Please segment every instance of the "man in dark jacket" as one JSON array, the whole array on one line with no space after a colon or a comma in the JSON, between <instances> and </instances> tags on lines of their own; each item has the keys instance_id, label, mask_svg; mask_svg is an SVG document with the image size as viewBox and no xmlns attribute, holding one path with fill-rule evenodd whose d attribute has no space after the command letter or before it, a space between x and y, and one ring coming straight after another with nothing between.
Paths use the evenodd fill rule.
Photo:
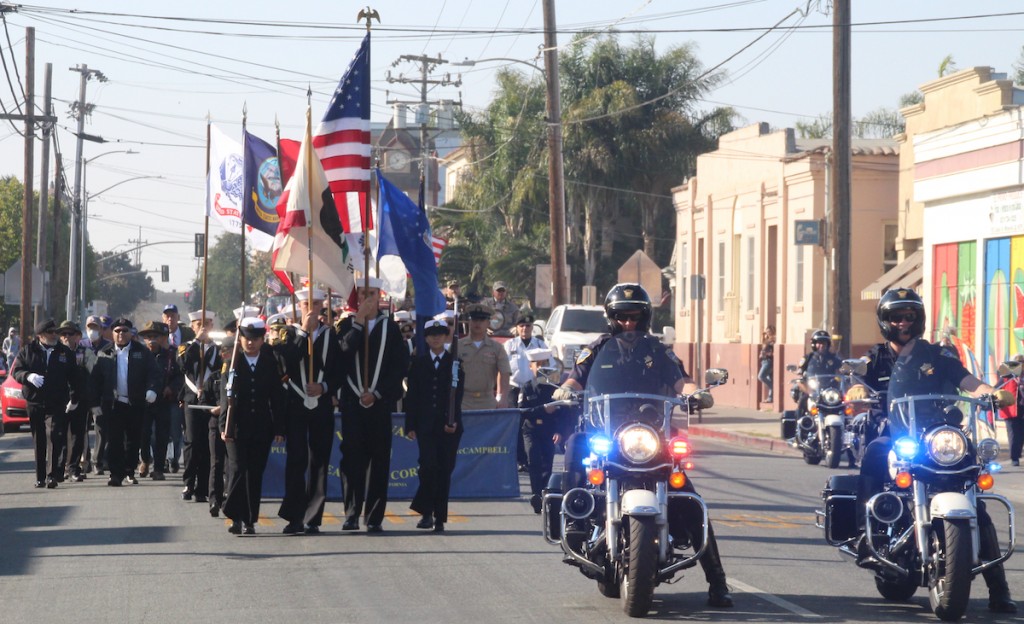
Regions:
<instances>
[{"instance_id":1,"label":"man in dark jacket","mask_svg":"<svg viewBox=\"0 0 1024 624\"><path fill-rule=\"evenodd\" d=\"M65 456L65 479L75 482L85 481L86 471L83 465L83 458L87 459L87 448L89 407L83 391L83 396L76 407L68 415L67 440ZM88 377L90 369L97 356L81 342L83 333L76 322L64 321L58 328L61 343L74 353L79 378L84 382Z\"/></svg>"},{"instance_id":2,"label":"man in dark jacket","mask_svg":"<svg viewBox=\"0 0 1024 624\"><path fill-rule=\"evenodd\" d=\"M359 282L357 291L359 306L356 313L342 321L339 332L347 375L342 386L342 449L341 470L344 492L346 518L342 530L358 530L360 516L365 510L367 533L381 533L386 509L392 441L391 418L397 402L403 395L403 380L408 369L409 353L397 324L379 311L380 279L370 278L368 287Z\"/></svg>"},{"instance_id":3,"label":"man in dark jacket","mask_svg":"<svg viewBox=\"0 0 1024 624\"><path fill-rule=\"evenodd\" d=\"M171 419L170 409L172 404L176 406L181 387L181 375L176 356L168 343L169 330L166 323L151 321L138 333L154 356L156 365L161 374L157 400L146 408L142 434L141 462L139 466L140 477L151 476L152 480L165 481L164 469L170 433Z\"/></svg>"},{"instance_id":4,"label":"man in dark jacket","mask_svg":"<svg viewBox=\"0 0 1024 624\"><path fill-rule=\"evenodd\" d=\"M453 384L453 356L444 348L448 333L447 325L441 320L430 320L423 326L428 352L414 358L409 369L405 427L407 437L416 441L419 453L419 486L410 507L422 517L416 528L431 529L443 533L447 515L451 479L463 430L461 414L461 403L465 376L462 370L458 370L457 384ZM455 394L452 402L453 385Z\"/></svg>"},{"instance_id":5,"label":"man in dark jacket","mask_svg":"<svg viewBox=\"0 0 1024 624\"><path fill-rule=\"evenodd\" d=\"M119 318L112 323L114 342L100 351L97 363L93 370L91 381L95 394L93 403L107 419L109 438L107 453L110 476L107 485L115 487L121 486L126 477L131 483L137 483L134 472L141 442L141 432L146 405L155 403L162 379L153 355L147 348L133 338L133 323L125 318Z\"/></svg>"},{"instance_id":6,"label":"man in dark jacket","mask_svg":"<svg viewBox=\"0 0 1024 624\"><path fill-rule=\"evenodd\" d=\"M183 500L191 500L195 497L196 502L207 502L210 474L209 424L211 416L210 410L194 409L193 406L214 406L219 397L207 395L204 391L207 382L222 366L220 351L209 336L216 320L214 312L197 311L189 313L191 326L196 335L193 341L180 347L178 353L179 364L184 374L184 382L179 399L185 413L185 435L183 453L184 469L182 476L185 486L181 494Z\"/></svg>"},{"instance_id":7,"label":"man in dark jacket","mask_svg":"<svg viewBox=\"0 0 1024 624\"><path fill-rule=\"evenodd\" d=\"M272 440L283 441L288 396L283 382L284 371L272 348L265 343L266 326L260 318L246 317L240 321L237 339L239 349L221 387L219 426L227 450L228 476L223 511L233 522L229 529L232 534L253 534L259 515L263 477L270 451Z\"/></svg>"},{"instance_id":8,"label":"man in dark jacket","mask_svg":"<svg viewBox=\"0 0 1024 624\"><path fill-rule=\"evenodd\" d=\"M318 289L296 291L303 323L296 327L294 340L282 346L287 369L289 402L286 430L286 445L285 494L277 514L288 523L282 531L286 534L319 534L326 498L328 469L334 433L334 407L331 398L337 393L341 379L341 352L334 329L320 320L319 314L326 294Z\"/></svg>"},{"instance_id":9,"label":"man in dark jacket","mask_svg":"<svg viewBox=\"0 0 1024 624\"><path fill-rule=\"evenodd\" d=\"M35 329L36 338L24 346L15 358L12 368L14 377L22 386L27 408L34 445L36 478L35 487L55 488L63 477L64 469L62 458L67 429L67 414L76 408L82 391L82 384L73 352L58 341L58 327L51 318L38 324Z\"/></svg>"}]
</instances>

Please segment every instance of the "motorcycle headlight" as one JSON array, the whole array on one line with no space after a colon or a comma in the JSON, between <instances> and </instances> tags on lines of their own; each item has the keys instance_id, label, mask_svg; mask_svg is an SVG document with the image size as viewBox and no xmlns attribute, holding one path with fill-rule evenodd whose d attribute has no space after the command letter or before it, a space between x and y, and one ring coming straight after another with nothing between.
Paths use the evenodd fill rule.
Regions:
<instances>
[{"instance_id":1,"label":"motorcycle headlight","mask_svg":"<svg viewBox=\"0 0 1024 624\"><path fill-rule=\"evenodd\" d=\"M897 458L904 461L911 460L918 455L919 447L918 443L915 439L908 437L904 437L897 439L893 446L893 450Z\"/></svg>"},{"instance_id":2,"label":"motorcycle headlight","mask_svg":"<svg viewBox=\"0 0 1024 624\"><path fill-rule=\"evenodd\" d=\"M994 460L998 457L1000 450L999 444L996 439L987 438L978 442L977 447L978 456L981 464L986 464Z\"/></svg>"},{"instance_id":3,"label":"motorcycle headlight","mask_svg":"<svg viewBox=\"0 0 1024 624\"><path fill-rule=\"evenodd\" d=\"M819 380L815 378L812 378L807 381L807 385L810 390L817 390L820 384Z\"/></svg>"},{"instance_id":4,"label":"motorcycle headlight","mask_svg":"<svg viewBox=\"0 0 1024 624\"><path fill-rule=\"evenodd\" d=\"M829 388L822 391L820 395L820 402L829 405L837 405L842 402L842 395L836 388Z\"/></svg>"},{"instance_id":5,"label":"motorcycle headlight","mask_svg":"<svg viewBox=\"0 0 1024 624\"><path fill-rule=\"evenodd\" d=\"M925 441L928 456L940 466L950 466L956 464L964 458L968 448L967 439L961 431L951 427L942 427L931 432L926 436Z\"/></svg>"},{"instance_id":6,"label":"motorcycle headlight","mask_svg":"<svg viewBox=\"0 0 1024 624\"><path fill-rule=\"evenodd\" d=\"M624 458L633 463L644 463L649 461L657 455L660 449L660 440L658 435L651 427L640 424L634 424L623 429L618 436L619 449Z\"/></svg>"}]
</instances>

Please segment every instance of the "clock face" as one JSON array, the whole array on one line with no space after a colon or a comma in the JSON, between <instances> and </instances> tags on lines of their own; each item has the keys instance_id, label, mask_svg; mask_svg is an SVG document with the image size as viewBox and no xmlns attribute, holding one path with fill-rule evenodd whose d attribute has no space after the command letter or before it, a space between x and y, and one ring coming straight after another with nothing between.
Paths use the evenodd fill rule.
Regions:
<instances>
[{"instance_id":1,"label":"clock face","mask_svg":"<svg viewBox=\"0 0 1024 624\"><path fill-rule=\"evenodd\" d=\"M406 152L400 151L395 151L388 155L389 168L394 169L405 169L409 163L409 156Z\"/></svg>"}]
</instances>

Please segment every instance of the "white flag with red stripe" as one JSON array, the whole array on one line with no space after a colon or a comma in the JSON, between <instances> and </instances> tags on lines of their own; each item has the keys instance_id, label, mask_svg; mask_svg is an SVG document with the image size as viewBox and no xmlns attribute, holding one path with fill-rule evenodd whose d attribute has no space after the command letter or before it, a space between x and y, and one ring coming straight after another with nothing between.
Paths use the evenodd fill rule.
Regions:
<instances>
[{"instance_id":1,"label":"white flag with red stripe","mask_svg":"<svg viewBox=\"0 0 1024 624\"><path fill-rule=\"evenodd\" d=\"M307 274L311 252L313 267L312 280L325 284L345 298L353 288L353 276L348 267L349 261L348 245L333 200L325 172L312 151L311 114L307 108L307 120L304 139L300 147L295 170L280 200L286 207L275 237L272 255L272 268L276 271L289 271L301 274Z\"/></svg>"}]
</instances>

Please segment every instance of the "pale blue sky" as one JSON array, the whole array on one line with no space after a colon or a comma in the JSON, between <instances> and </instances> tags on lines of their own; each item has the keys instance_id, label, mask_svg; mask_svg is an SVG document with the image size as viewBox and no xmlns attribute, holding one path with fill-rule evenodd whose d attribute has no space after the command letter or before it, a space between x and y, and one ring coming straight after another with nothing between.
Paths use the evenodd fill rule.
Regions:
<instances>
[{"instance_id":1,"label":"pale blue sky","mask_svg":"<svg viewBox=\"0 0 1024 624\"><path fill-rule=\"evenodd\" d=\"M53 63L55 108L63 126L73 127L67 103L78 98L78 74L67 69L83 63L104 73L109 83L89 82L87 100L96 106L86 132L126 143L86 144L85 157L131 147L139 155L111 154L88 166L88 189L92 194L129 177L163 175L165 179L130 181L91 200L90 236L96 249L110 249L140 235L147 241L188 240L202 228L205 119L208 112L225 133L240 138L242 104L248 107L250 130L272 141L275 114L282 122L282 135L299 138L305 107L305 86L313 86L313 119L322 115L329 94L363 35L354 18L366 1L297 0L290 3L231 0L169 3L132 0L37 0L29 9L43 7L186 18L280 23L275 27L222 23L30 11L8 14L8 26L19 71L24 73L24 26L36 27L36 89L41 95L44 63ZM654 32L659 49L691 41L706 68L722 63L730 78L708 98L707 106L732 105L749 122L766 121L779 128L830 111L831 100L831 19L812 1L806 19L793 12L809 5L793 0L564 0L556 3L560 45L570 41L571 32L586 28ZM931 19L1024 11L1022 3L1010 0L969 3L946 0L856 0L853 7L853 111L855 117L881 106L894 107L899 96L936 77L940 61L950 53L960 68L983 64L1010 73L1024 43L1024 15L916 23L866 25L870 22ZM372 46L374 119L387 119L386 90L392 98L417 99L417 90L386 83L385 72L415 74L413 65L390 66L402 54L440 55L449 60L511 57L541 64L536 54L543 41L541 0L382 0L374 5L383 19ZM463 85L432 90L430 98L461 98L467 107L485 107L494 89L493 72L502 62L474 68L443 67L454 75L461 70ZM167 245L143 250L144 268L171 264L171 288L186 289L194 270L191 245ZM0 175L23 176L21 138L6 124L0 126ZM74 138L62 128L59 136L70 181L73 177ZM781 27L729 60L764 31L782 19ZM0 81L0 100L10 109L12 98L6 84ZM13 54L0 39L9 66ZM822 28L785 29L798 24Z\"/></svg>"}]
</instances>

